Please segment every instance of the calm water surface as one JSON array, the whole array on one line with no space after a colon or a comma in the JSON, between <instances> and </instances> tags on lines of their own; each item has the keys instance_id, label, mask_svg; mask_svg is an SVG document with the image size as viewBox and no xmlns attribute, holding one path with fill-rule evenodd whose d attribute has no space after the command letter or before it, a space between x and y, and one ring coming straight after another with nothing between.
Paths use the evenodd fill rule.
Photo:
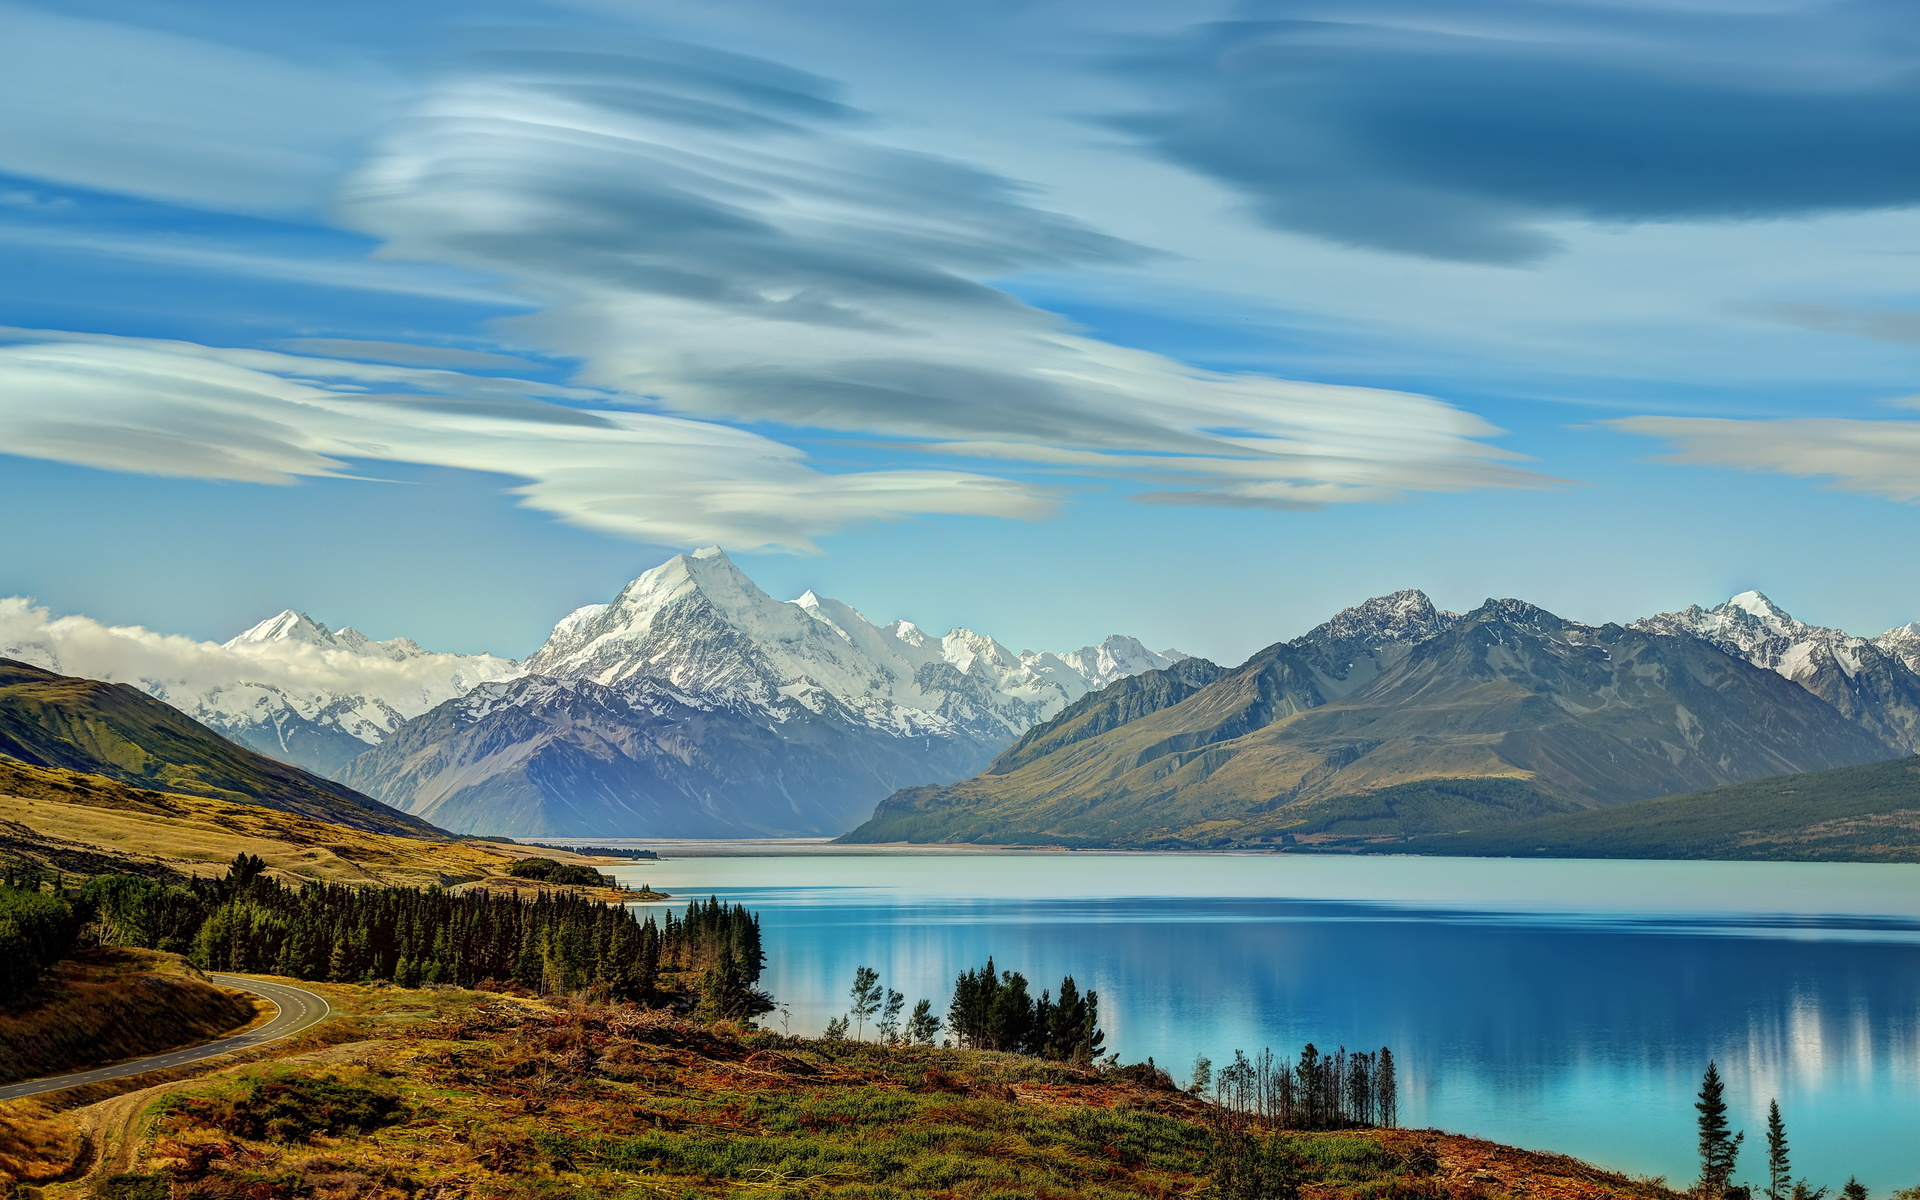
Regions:
<instances>
[{"instance_id":1,"label":"calm water surface","mask_svg":"<svg viewBox=\"0 0 1920 1200\"><path fill-rule=\"evenodd\" d=\"M1101 993L1109 1046L1130 1061L1152 1056L1185 1082L1196 1053L1221 1061L1239 1049L1390 1045L1403 1065L1403 1120L1564 1152L1624 1170L1687 1179L1693 1171L1692 1097L1708 1058L1718 1059L1747 1139L1741 1175L1756 1176L1768 1098L1780 1098L1799 1173L1835 1187L1854 1172L1877 1193L1920 1183L1920 866L1097 854L808 855L678 858L616 872L688 898L713 893L759 910L771 959L765 983L785 1005L792 1032L813 1033L845 1008L854 967L869 963L912 1001L925 995L943 1014L953 975L987 956L1047 987L1067 973Z\"/></svg>"}]
</instances>

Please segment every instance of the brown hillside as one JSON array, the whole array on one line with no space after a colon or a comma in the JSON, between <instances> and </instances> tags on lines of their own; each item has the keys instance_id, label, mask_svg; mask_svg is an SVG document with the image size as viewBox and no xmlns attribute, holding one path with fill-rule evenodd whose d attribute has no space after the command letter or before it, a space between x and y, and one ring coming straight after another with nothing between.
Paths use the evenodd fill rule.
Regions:
<instances>
[{"instance_id":1,"label":"brown hillside","mask_svg":"<svg viewBox=\"0 0 1920 1200\"><path fill-rule=\"evenodd\" d=\"M162 702L130 686L64 676L8 659L0 659L0 755L34 766L55 767L99 775L141 787L259 805L370 831L420 837L446 836L433 825L345 787L237 745Z\"/></svg>"}]
</instances>

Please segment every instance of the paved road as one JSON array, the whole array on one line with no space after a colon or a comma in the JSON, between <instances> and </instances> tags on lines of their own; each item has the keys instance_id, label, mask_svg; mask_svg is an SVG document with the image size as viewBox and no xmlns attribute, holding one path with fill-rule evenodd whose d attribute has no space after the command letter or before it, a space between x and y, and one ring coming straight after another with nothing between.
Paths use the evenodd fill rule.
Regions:
<instances>
[{"instance_id":1,"label":"paved road","mask_svg":"<svg viewBox=\"0 0 1920 1200\"><path fill-rule=\"evenodd\" d=\"M277 1015L263 1025L249 1031L204 1044L95 1069L0 1086L0 1101L173 1068L275 1041L307 1029L329 1015L330 1007L322 996L300 988L230 975L212 974L208 977L221 985L244 991L270 1000L278 1009Z\"/></svg>"}]
</instances>

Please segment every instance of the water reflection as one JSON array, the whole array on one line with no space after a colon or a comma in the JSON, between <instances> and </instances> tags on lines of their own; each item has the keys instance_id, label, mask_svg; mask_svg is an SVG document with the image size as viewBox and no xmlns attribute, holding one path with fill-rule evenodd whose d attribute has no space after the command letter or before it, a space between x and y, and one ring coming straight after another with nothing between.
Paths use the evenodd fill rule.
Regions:
<instances>
[{"instance_id":1,"label":"water reflection","mask_svg":"<svg viewBox=\"0 0 1920 1200\"><path fill-rule=\"evenodd\" d=\"M1760 870L1748 912L1720 900L1710 911L1528 909L1510 888L1503 903L1475 911L1472 895L1456 890L1447 906L1294 896L1062 894L1057 879L1027 895L963 899L860 862L838 860L838 887L823 887L817 864L777 888L746 885L754 872L676 863L683 888L700 875L732 885L712 888L760 909L772 958L767 983L785 1003L793 1032L814 1032L842 1009L855 966L874 964L893 987L943 1006L954 973L991 955L1044 987L1066 972L1102 992L1110 1045L1130 1059L1151 1055L1183 1077L1196 1052L1219 1058L1237 1048L1390 1045L1405 1066L1404 1119L1576 1155L1626 1170L1685 1178L1693 1171L1692 1096L1708 1057L1719 1060L1739 1122L1751 1132L1742 1175L1752 1177L1767 1099L1780 1098L1801 1173L1834 1186L1853 1173L1877 1191L1920 1183L1920 929L1909 900L1822 914L1813 900L1782 916L1756 906L1782 904ZM979 892L1004 892L990 866L979 866ZM1224 881L1222 891L1257 890Z\"/></svg>"}]
</instances>

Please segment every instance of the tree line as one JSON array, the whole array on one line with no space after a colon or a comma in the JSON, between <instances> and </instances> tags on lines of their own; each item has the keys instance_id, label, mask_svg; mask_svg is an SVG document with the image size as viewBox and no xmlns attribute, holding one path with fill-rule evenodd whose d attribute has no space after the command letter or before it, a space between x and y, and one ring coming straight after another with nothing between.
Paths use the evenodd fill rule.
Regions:
<instances>
[{"instance_id":1,"label":"tree line","mask_svg":"<svg viewBox=\"0 0 1920 1200\"><path fill-rule=\"evenodd\" d=\"M1015 1052L1050 1059L1091 1064L1102 1052L1105 1036L1099 1025L1099 997L1096 991L1081 992L1072 976L1063 977L1057 992L1045 990L1036 999L1024 974L998 970L990 956L983 967L963 971L956 979L945 1023L934 1012L932 1001L922 998L905 1018L905 996L882 983L878 972L870 966L857 967L846 1014L829 1021L824 1035L830 1040L864 1036L866 1022L873 1020L878 1039L888 1044L933 1045L944 1027L956 1042L967 1048Z\"/></svg>"},{"instance_id":2,"label":"tree line","mask_svg":"<svg viewBox=\"0 0 1920 1200\"><path fill-rule=\"evenodd\" d=\"M1251 1058L1237 1049L1232 1062L1214 1072L1211 1062L1202 1056L1195 1064L1193 1091L1204 1092L1210 1083L1219 1108L1269 1129L1324 1130L1363 1127L1396 1127L1398 1122L1398 1080L1395 1059L1387 1046L1376 1052L1347 1051L1343 1046L1328 1055L1309 1042L1294 1060L1279 1059L1268 1048Z\"/></svg>"},{"instance_id":3,"label":"tree line","mask_svg":"<svg viewBox=\"0 0 1920 1200\"><path fill-rule=\"evenodd\" d=\"M182 953L202 968L340 982L388 981L401 986L513 984L538 992L587 992L639 1002L696 1001L701 1016L741 1020L773 1007L757 987L765 962L757 915L716 899L690 905L684 917L636 919L633 910L568 894L540 894L529 900L481 891L453 894L438 888L370 888L309 882L290 887L267 875L262 859L241 854L224 878L168 883L126 875L93 879L80 892L82 904L99 922L105 941Z\"/></svg>"}]
</instances>

